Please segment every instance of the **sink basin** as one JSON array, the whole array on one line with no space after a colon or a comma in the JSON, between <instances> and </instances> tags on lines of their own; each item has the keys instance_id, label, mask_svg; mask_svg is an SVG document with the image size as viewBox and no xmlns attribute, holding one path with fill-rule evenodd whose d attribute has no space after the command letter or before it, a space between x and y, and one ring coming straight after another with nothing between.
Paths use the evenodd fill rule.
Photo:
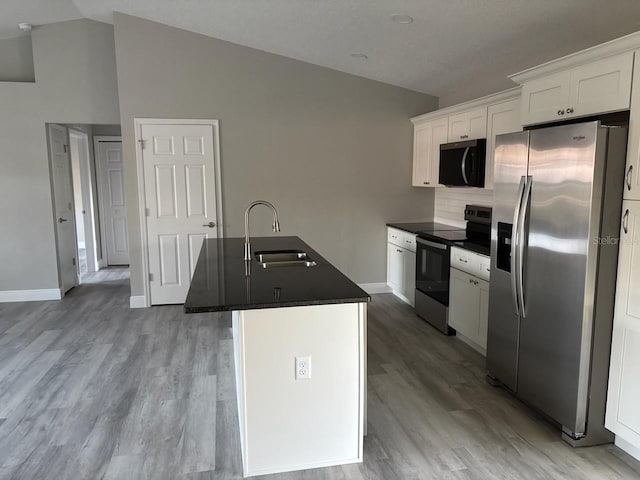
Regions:
<instances>
[{"instance_id":1,"label":"sink basin","mask_svg":"<svg viewBox=\"0 0 640 480\"><path fill-rule=\"evenodd\" d=\"M265 268L291 266L311 267L316 265L316 262L311 259L306 252L299 250L274 250L272 251L259 251L255 252L255 257L259 265Z\"/></svg>"}]
</instances>

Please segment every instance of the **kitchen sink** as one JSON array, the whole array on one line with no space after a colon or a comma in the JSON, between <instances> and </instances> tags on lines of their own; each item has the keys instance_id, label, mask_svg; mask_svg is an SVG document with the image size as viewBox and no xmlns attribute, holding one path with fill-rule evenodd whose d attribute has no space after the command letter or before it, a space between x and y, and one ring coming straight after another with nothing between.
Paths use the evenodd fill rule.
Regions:
<instances>
[{"instance_id":1,"label":"kitchen sink","mask_svg":"<svg viewBox=\"0 0 640 480\"><path fill-rule=\"evenodd\" d=\"M266 268L292 266L312 267L316 265L316 262L311 259L306 252L299 250L274 250L272 251L259 251L255 252L255 257L260 266Z\"/></svg>"}]
</instances>

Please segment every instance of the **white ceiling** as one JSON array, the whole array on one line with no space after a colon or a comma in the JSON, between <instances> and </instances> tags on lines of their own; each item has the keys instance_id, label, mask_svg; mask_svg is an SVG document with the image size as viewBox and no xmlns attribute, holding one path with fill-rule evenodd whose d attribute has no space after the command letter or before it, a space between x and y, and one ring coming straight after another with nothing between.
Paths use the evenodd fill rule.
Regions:
<instances>
[{"instance_id":1,"label":"white ceiling","mask_svg":"<svg viewBox=\"0 0 640 480\"><path fill-rule=\"evenodd\" d=\"M445 97L445 102L473 97L512 86L505 75L635 31L640 30L640 0L2 0L0 16L0 37L16 36L18 22L30 22L35 25L85 17L111 23L114 10L274 53L419 91ZM406 14L414 17L414 22L405 26L389 19L391 14ZM350 53L365 53L368 60L351 58Z\"/></svg>"}]
</instances>

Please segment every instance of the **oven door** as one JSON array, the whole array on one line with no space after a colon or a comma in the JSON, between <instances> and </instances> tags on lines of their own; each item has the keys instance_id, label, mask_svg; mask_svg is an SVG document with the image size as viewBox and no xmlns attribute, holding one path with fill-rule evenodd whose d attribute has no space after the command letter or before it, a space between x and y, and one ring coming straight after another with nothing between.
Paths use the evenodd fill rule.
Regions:
<instances>
[{"instance_id":1,"label":"oven door","mask_svg":"<svg viewBox=\"0 0 640 480\"><path fill-rule=\"evenodd\" d=\"M416 289L422 292L445 306L449 306L449 277L450 255L450 247L445 244L417 237L416 240L417 249L416 256Z\"/></svg>"}]
</instances>

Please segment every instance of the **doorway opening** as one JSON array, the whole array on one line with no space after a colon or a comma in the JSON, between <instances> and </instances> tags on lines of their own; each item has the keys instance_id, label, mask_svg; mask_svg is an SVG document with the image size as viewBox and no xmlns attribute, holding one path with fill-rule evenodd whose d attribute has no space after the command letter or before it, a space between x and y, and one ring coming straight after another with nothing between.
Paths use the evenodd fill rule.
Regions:
<instances>
[{"instance_id":1,"label":"doorway opening","mask_svg":"<svg viewBox=\"0 0 640 480\"><path fill-rule=\"evenodd\" d=\"M109 266L104 254L104 230L101 224L100 190L97 153L94 146L96 138L101 138L105 135L117 135L119 140L120 127L116 125L48 124L49 146L52 169L52 183L56 230L56 246L58 254L58 266L61 292L66 292L78 284L91 283L99 283L129 278L128 263L115 268ZM125 188L121 188L122 196Z\"/></svg>"}]
</instances>

